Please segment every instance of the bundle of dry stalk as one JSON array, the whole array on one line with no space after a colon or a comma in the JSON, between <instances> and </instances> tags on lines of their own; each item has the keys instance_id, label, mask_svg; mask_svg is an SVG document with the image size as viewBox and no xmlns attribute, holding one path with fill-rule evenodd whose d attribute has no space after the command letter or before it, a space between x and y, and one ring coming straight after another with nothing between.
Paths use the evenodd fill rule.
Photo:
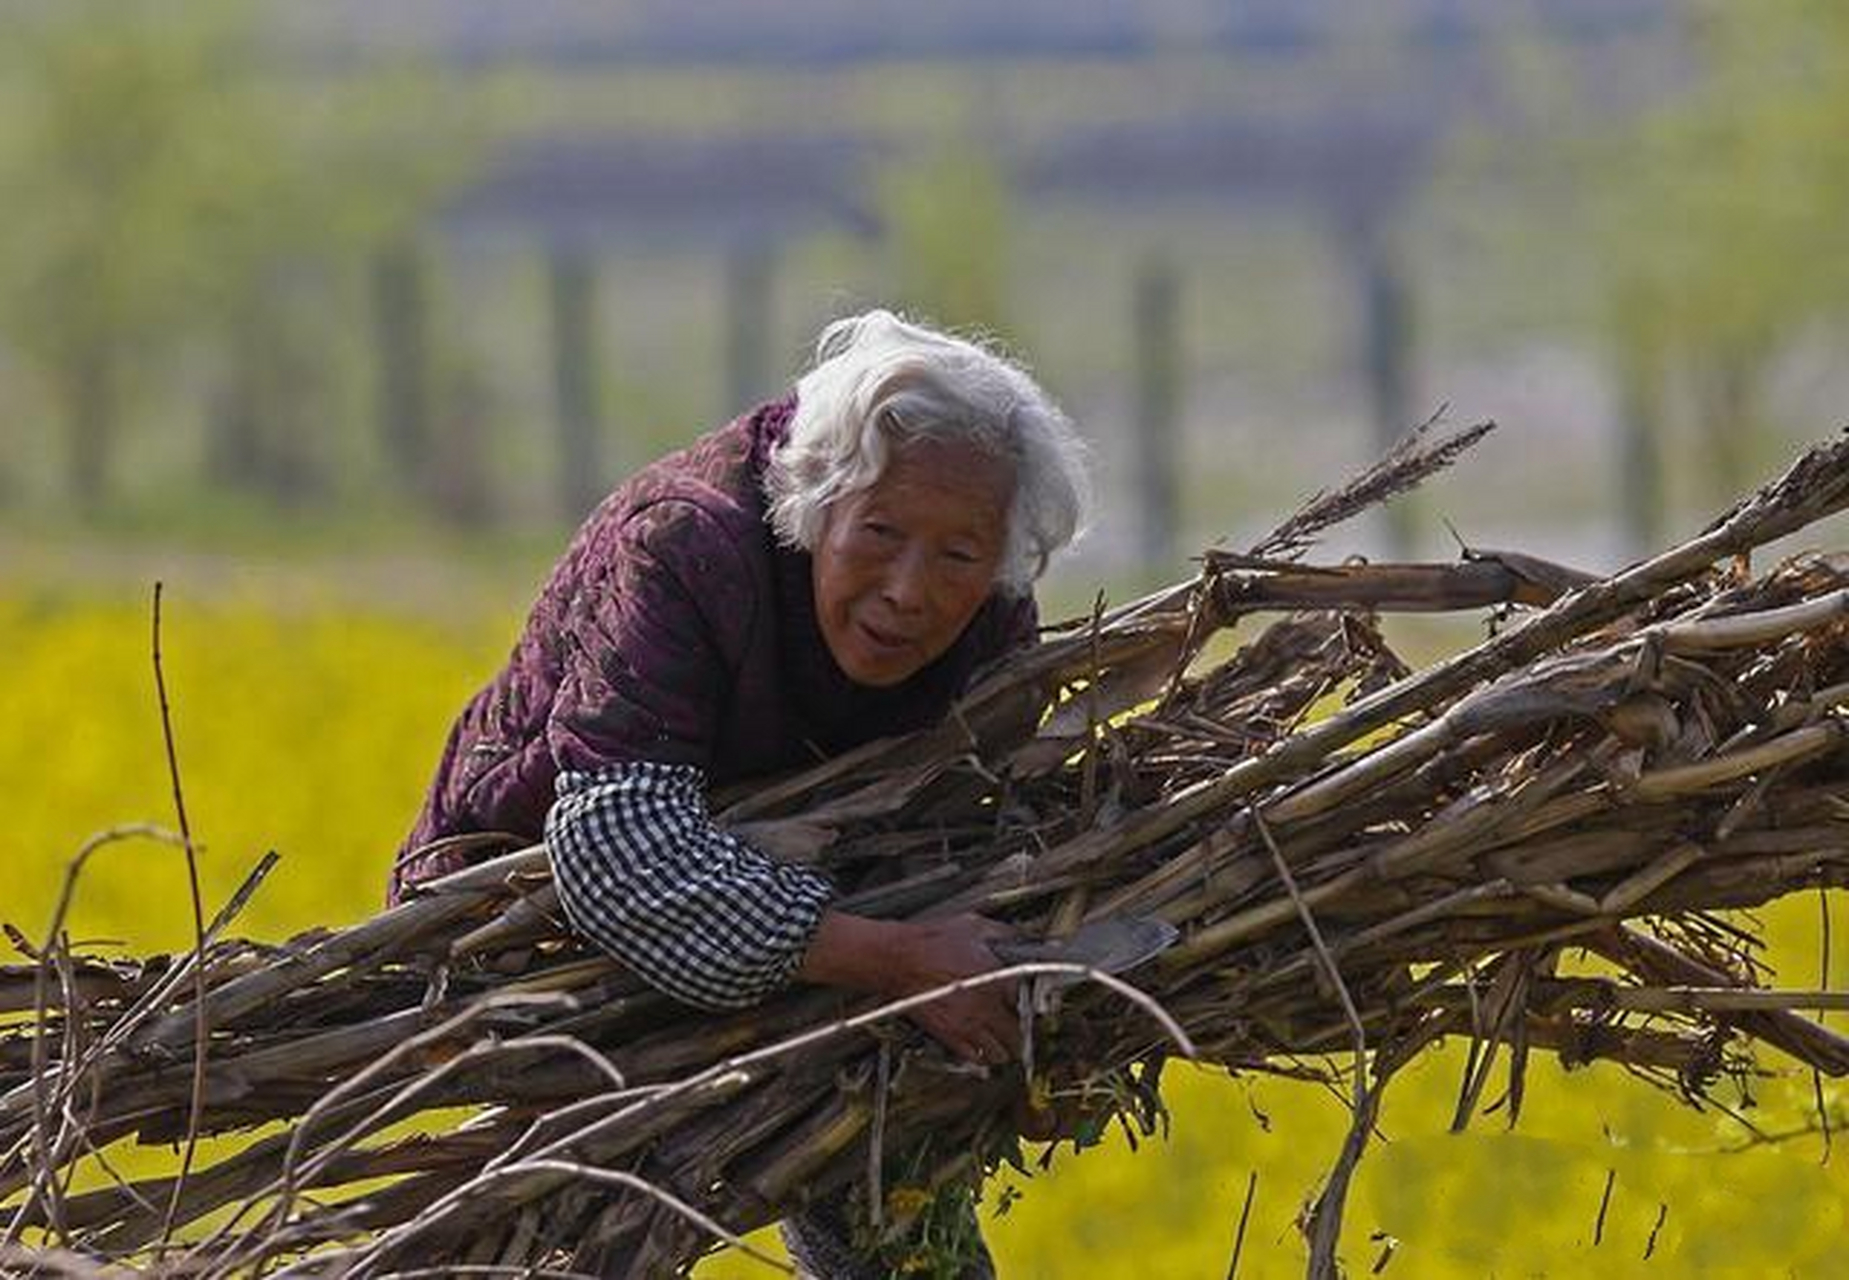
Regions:
<instances>
[{"instance_id":1,"label":"bundle of dry stalk","mask_svg":"<svg viewBox=\"0 0 1849 1280\"><path fill-rule=\"evenodd\" d=\"M222 939L234 900L187 958L73 957L59 930L0 980L0 1192L13 1197L5 1241L52 1269L100 1258L183 1274L386 1273L436 1265L661 1275L823 1193L848 1194L884 1241L916 1250L928 1196L1017 1154L1021 1094L1056 1102L1083 1135L1107 1117L1149 1130L1161 1117L1158 1071L1177 1052L1232 1069L1347 1076L1355 1125L1311 1218L1311 1271L1332 1275L1342 1198L1389 1076L1417 1051L1447 1035L1471 1040L1456 1123L1479 1111L1500 1059L1511 1114L1536 1046L1574 1063L1609 1058L1696 1098L1757 1039L1833 1076L1849 1071L1849 1043L1796 1014L1834 996L1761 989L1750 933L1725 912L1849 878L1849 804L1841 780L1849 666L1849 561L1811 555L1749 578L1746 554L1849 505L1849 441L1821 445L1694 540L1608 579L1590 580L1514 554L1467 553L1457 565L1304 567L1297 559L1319 530L1436 469L1475 438L1415 439L1357 482L1313 502L1248 555L1209 554L1196 580L1066 627L984 678L938 729L870 745L798 777L721 798L723 821L836 877L852 910L896 916L976 909L1050 944L992 979L1020 981L1028 1031L1023 1064L991 1074L949 1061L898 1017L807 988L727 1017L681 1008L564 936L542 849L503 851L372 920L273 947ZM71 1169L115 1141L191 1140L275 1120L283 1126L185 1176L71 1192ZM1413 675L1374 626L1376 611L1489 605L1500 625L1485 643ZM1174 942L1118 980L1106 923L1155 919L1175 927ZM1286 614L1236 647L1209 639L1263 610Z\"/></svg>"}]
</instances>

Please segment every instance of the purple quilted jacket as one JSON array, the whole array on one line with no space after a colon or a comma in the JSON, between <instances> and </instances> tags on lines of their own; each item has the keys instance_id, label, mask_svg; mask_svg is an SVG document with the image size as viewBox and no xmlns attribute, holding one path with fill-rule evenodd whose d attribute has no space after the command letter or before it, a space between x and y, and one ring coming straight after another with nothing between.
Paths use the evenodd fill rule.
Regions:
<instances>
[{"instance_id":1,"label":"purple quilted jacket","mask_svg":"<svg viewBox=\"0 0 1849 1280\"><path fill-rule=\"evenodd\" d=\"M802 766L877 737L925 726L942 716L979 665L1033 638L1036 617L1033 601L996 593L946 655L899 686L877 689L854 684L839 670L824 644L814 612L809 554L779 546L767 522L761 482L767 460L784 439L796 399L791 395L761 407L640 471L606 498L581 527L540 594L506 666L468 703L451 732L415 827L397 857L390 893L462 866L458 853L412 856L420 846L444 836L491 830L538 841L559 773L639 760L699 766L714 786Z\"/></svg>"}]
</instances>

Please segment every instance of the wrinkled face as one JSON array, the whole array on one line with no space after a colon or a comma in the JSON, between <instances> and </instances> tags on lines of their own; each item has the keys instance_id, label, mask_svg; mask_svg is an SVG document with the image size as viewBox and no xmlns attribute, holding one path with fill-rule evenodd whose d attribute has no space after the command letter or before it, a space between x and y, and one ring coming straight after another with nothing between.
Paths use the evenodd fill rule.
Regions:
<instances>
[{"instance_id":1,"label":"wrinkled face","mask_svg":"<svg viewBox=\"0 0 1849 1280\"><path fill-rule=\"evenodd\" d=\"M888 686L902 682L949 650L989 596L1005 549L1013 476L1010 465L970 445L918 439L892 452L881 478L866 489L840 499L829 508L813 556L814 595L820 629L833 658L851 681L870 686Z\"/></svg>"}]
</instances>

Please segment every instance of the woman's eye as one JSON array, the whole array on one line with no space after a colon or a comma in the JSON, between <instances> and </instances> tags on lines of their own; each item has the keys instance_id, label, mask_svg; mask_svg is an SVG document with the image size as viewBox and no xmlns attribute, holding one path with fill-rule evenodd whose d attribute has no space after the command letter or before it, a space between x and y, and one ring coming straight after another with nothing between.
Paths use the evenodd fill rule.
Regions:
<instances>
[{"instance_id":1,"label":"woman's eye","mask_svg":"<svg viewBox=\"0 0 1849 1280\"><path fill-rule=\"evenodd\" d=\"M898 536L896 528L884 522L870 520L863 523L862 527L865 532L878 538L887 539Z\"/></svg>"},{"instance_id":2,"label":"woman's eye","mask_svg":"<svg viewBox=\"0 0 1849 1280\"><path fill-rule=\"evenodd\" d=\"M960 565L975 565L979 563L981 557L975 552L966 548L950 548L945 551L946 558Z\"/></svg>"}]
</instances>

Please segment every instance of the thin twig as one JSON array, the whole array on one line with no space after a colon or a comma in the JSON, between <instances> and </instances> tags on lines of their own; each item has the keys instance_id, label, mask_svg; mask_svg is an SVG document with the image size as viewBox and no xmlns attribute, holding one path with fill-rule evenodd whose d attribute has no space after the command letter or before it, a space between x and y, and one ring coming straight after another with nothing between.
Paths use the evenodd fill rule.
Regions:
<instances>
[{"instance_id":1,"label":"thin twig","mask_svg":"<svg viewBox=\"0 0 1849 1280\"><path fill-rule=\"evenodd\" d=\"M874 1086L873 1113L868 1150L868 1216L870 1224L876 1231L883 1227L884 1212L883 1168L887 1117L891 1079L891 1041L882 1036L878 1050Z\"/></svg>"},{"instance_id":2,"label":"thin twig","mask_svg":"<svg viewBox=\"0 0 1849 1280\"><path fill-rule=\"evenodd\" d=\"M163 1242L171 1236L173 1220L194 1161L204 1103L209 1030L203 957L206 930L195 848L186 811L162 659L161 609L163 584L158 581L154 584L152 616L152 660L167 766L184 854L193 927L194 951L199 960L195 966L195 1038L188 1122L180 1168L173 1184L160 1235Z\"/></svg>"},{"instance_id":3,"label":"thin twig","mask_svg":"<svg viewBox=\"0 0 1849 1280\"><path fill-rule=\"evenodd\" d=\"M1247 805L1246 812L1267 847L1275 869L1311 941L1326 978L1340 999L1353 1039L1353 1089L1351 1130L1342 1155L1311 1213L1311 1252L1308 1273L1312 1280L1333 1280L1340 1273L1336 1256L1347 1186L1378 1113L1378 1084L1370 1089L1367 1073L1367 1038L1364 1024L1354 1000L1291 873L1287 861L1256 806Z\"/></svg>"},{"instance_id":4,"label":"thin twig","mask_svg":"<svg viewBox=\"0 0 1849 1280\"><path fill-rule=\"evenodd\" d=\"M52 1110L62 1109L64 1093L52 1093L53 1080L47 1062L49 1039L45 1033L49 1012L48 975L62 946L64 924L74 896L76 884L91 856L104 847L141 837L178 844L180 837L167 829L143 822L110 827L89 837L68 862L44 941L39 948L34 975L34 1001L30 1093L33 1117L26 1153L39 1152L34 1164L33 1189L19 1204L0 1243L4 1248L17 1245L23 1226L38 1206L42 1172L47 1163L62 1159L47 1139ZM68 1064L60 1071L59 1090L64 1089Z\"/></svg>"},{"instance_id":5,"label":"thin twig","mask_svg":"<svg viewBox=\"0 0 1849 1280\"><path fill-rule=\"evenodd\" d=\"M8 1274L29 1275L35 1277L49 1277L53 1280L122 1280L122 1271L77 1253L59 1249L24 1248L12 1242L0 1243L0 1267Z\"/></svg>"},{"instance_id":6,"label":"thin twig","mask_svg":"<svg viewBox=\"0 0 1849 1280\"><path fill-rule=\"evenodd\" d=\"M1362 1091L1339 1155L1310 1211L1308 1230L1311 1248L1307 1271L1310 1280L1336 1280L1341 1275L1337 1252L1347 1191L1378 1122L1379 1103L1391 1077L1427 1043L1442 1032L1443 1018L1435 1018L1416 1028L1404 1041L1389 1045L1376 1052L1373 1061L1373 1079Z\"/></svg>"},{"instance_id":7,"label":"thin twig","mask_svg":"<svg viewBox=\"0 0 1849 1280\"><path fill-rule=\"evenodd\" d=\"M65 1035L61 1061L71 1061L80 1056L85 1017L83 1001L73 974L67 940L59 949L58 973L61 985ZM89 1147L87 1123L79 1118L67 1101L60 1109L61 1120L56 1149L62 1151L76 1146ZM77 1160L66 1162L61 1180L55 1170L51 1171L55 1205L60 1206L60 1217L77 1173Z\"/></svg>"},{"instance_id":8,"label":"thin twig","mask_svg":"<svg viewBox=\"0 0 1849 1280\"><path fill-rule=\"evenodd\" d=\"M1275 869L1308 935L1325 977L1339 998L1353 1037L1354 1065L1354 1104L1359 1109L1367 1088L1365 1069L1367 1042L1365 1027L1357 1007L1311 912L1269 827L1255 806L1247 806L1246 812L1268 849Z\"/></svg>"},{"instance_id":9,"label":"thin twig","mask_svg":"<svg viewBox=\"0 0 1849 1280\"><path fill-rule=\"evenodd\" d=\"M576 1162L550 1158L524 1161L473 1181L463 1189L468 1192L441 1208L435 1206L410 1224L384 1236L341 1271L344 1276L362 1277L372 1274L377 1258L396 1251L468 1206L471 1199L489 1194L497 1182L512 1181L527 1175L548 1173L568 1178L624 1188L644 1194L748 1258L786 1275L798 1275L796 1268L760 1250L707 1215L648 1180L627 1172L599 1168ZM405 1235L403 1240L392 1239L399 1231Z\"/></svg>"},{"instance_id":10,"label":"thin twig","mask_svg":"<svg viewBox=\"0 0 1849 1280\"><path fill-rule=\"evenodd\" d=\"M1594 1246L1601 1245L1608 1210L1612 1197L1616 1176L1616 1169L1611 1167L1608 1171L1595 1221Z\"/></svg>"},{"instance_id":11,"label":"thin twig","mask_svg":"<svg viewBox=\"0 0 1849 1280\"><path fill-rule=\"evenodd\" d=\"M407 1058L444 1041L487 1014L505 1008L569 1004L566 998L560 995L503 993L484 997L443 1022L403 1042L357 1074L343 1080L321 1096L294 1127L278 1178L246 1201L246 1208L274 1197L267 1219L279 1230L288 1220L300 1184L309 1180L334 1157L387 1120L406 1103L482 1056L532 1047L525 1040L478 1044L417 1078L358 1121L298 1172L297 1167L309 1130L342 1100L353 1096ZM619 1089L626 1087L621 1073L604 1056L568 1037L535 1037L544 1043L582 1053ZM242 1211L192 1252L210 1251L242 1217ZM260 1273L262 1263L252 1262Z\"/></svg>"},{"instance_id":12,"label":"thin twig","mask_svg":"<svg viewBox=\"0 0 1849 1280\"><path fill-rule=\"evenodd\" d=\"M590 1273L529 1265L452 1263L437 1267L419 1267L383 1273L378 1280L442 1280L446 1277L457 1276L514 1277L518 1280L601 1280Z\"/></svg>"},{"instance_id":13,"label":"thin twig","mask_svg":"<svg viewBox=\"0 0 1849 1280\"><path fill-rule=\"evenodd\" d=\"M1648 1261L1653 1255L1657 1245L1659 1234L1666 1220L1668 1213L1668 1207L1667 1202L1660 1202L1656 1218L1650 1231L1643 1256L1644 1260Z\"/></svg>"},{"instance_id":14,"label":"thin twig","mask_svg":"<svg viewBox=\"0 0 1849 1280\"><path fill-rule=\"evenodd\" d=\"M1441 405L1427 420L1404 434L1375 464L1333 492L1320 492L1282 524L1252 547L1252 557L1288 560L1301 553L1321 532L1412 489L1429 476L1446 467L1495 427L1491 422L1481 423L1430 443L1427 439L1449 408Z\"/></svg>"},{"instance_id":15,"label":"thin twig","mask_svg":"<svg viewBox=\"0 0 1849 1280\"><path fill-rule=\"evenodd\" d=\"M418 1267L382 1273L379 1280L442 1280L449 1276L515 1277L519 1280L601 1280L597 1276L584 1272L534 1266L530 1264L481 1264L454 1263L436 1267Z\"/></svg>"},{"instance_id":16,"label":"thin twig","mask_svg":"<svg viewBox=\"0 0 1849 1280\"><path fill-rule=\"evenodd\" d=\"M1254 1201L1259 1175L1255 1168L1249 1173L1247 1186L1237 1227L1234 1245L1227 1273L1226 1280L1236 1280L1240 1263L1248 1224Z\"/></svg>"},{"instance_id":17,"label":"thin twig","mask_svg":"<svg viewBox=\"0 0 1849 1280\"><path fill-rule=\"evenodd\" d=\"M55 1105L64 1107L76 1090L87 1082L94 1092L102 1088L103 1078L96 1069L99 1063L121 1046L146 1020L164 1008L169 997L183 984L203 961L197 950L177 963L76 1060L62 1059L56 1074ZM178 833L147 824L132 824L109 829L91 838L73 859L56 917L61 922L73 891L78 869L91 852L105 844L134 837L148 837L181 849L183 843ZM276 853L267 853L209 925L205 941L208 947L233 920L278 859ZM41 1024L45 1013L41 1008L35 1020ZM35 1071L35 1083L43 1079L43 1072ZM3 1168L11 1153L0 1161Z\"/></svg>"},{"instance_id":18,"label":"thin twig","mask_svg":"<svg viewBox=\"0 0 1849 1280\"><path fill-rule=\"evenodd\" d=\"M1827 989L1831 983L1832 917L1827 888L1820 885L1817 890L1820 920L1819 987ZM1813 1064L1811 1071L1814 1101L1818 1116L1823 1148L1820 1163L1826 1165L1830 1162L1833 1146L1833 1131L1827 1103L1824 1095L1821 1070ZM1827 1015L1820 1010L1816 1021L1821 1025Z\"/></svg>"}]
</instances>

